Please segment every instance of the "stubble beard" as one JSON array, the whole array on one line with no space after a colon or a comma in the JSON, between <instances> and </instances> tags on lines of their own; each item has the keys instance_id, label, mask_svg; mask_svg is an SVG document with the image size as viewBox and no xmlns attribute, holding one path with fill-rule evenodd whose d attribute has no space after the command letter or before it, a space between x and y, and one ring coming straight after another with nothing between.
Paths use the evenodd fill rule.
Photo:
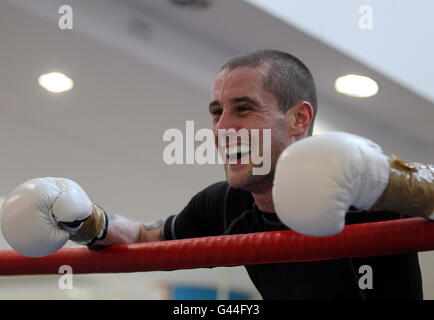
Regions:
<instances>
[{"instance_id":1,"label":"stubble beard","mask_svg":"<svg viewBox=\"0 0 434 320\"><path fill-rule=\"evenodd\" d=\"M242 169L242 172L229 172L233 169L230 169L226 163L225 168L226 178L230 186L236 188L242 189L256 194L260 194L268 192L273 186L275 170L276 163L281 152L281 148L275 148L280 150L277 154L272 152L271 157L271 162L270 171L266 174L253 174L253 168L261 168L262 164L256 165L251 163L243 165L246 167L235 169L238 170Z\"/></svg>"},{"instance_id":2,"label":"stubble beard","mask_svg":"<svg viewBox=\"0 0 434 320\"><path fill-rule=\"evenodd\" d=\"M274 169L270 170L270 172L266 175L253 175L252 170L252 166L249 166L248 171L247 169L236 177L232 177L234 175L228 172L230 169L226 166L225 168L226 176L228 182L231 187L242 189L254 193L264 193L268 191L272 187L274 178Z\"/></svg>"},{"instance_id":3,"label":"stubble beard","mask_svg":"<svg viewBox=\"0 0 434 320\"><path fill-rule=\"evenodd\" d=\"M269 167L270 171L266 174L253 174L255 168L260 168L265 164L253 164L250 156L248 164L245 164L241 167L233 169L232 170L226 162L225 169L226 178L230 186L248 191L255 194L261 194L269 192L272 189L274 181L275 169L279 156L288 145L285 139L272 140L270 159L271 163ZM261 141L260 146L263 151L263 141ZM283 132L281 136L284 136ZM233 170L233 172L229 171Z\"/></svg>"}]
</instances>

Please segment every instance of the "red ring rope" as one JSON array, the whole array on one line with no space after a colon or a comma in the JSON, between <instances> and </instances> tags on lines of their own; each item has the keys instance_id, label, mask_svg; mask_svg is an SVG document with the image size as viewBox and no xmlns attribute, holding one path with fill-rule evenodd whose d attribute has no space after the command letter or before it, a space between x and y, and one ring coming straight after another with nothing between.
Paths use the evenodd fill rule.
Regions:
<instances>
[{"instance_id":1,"label":"red ring rope","mask_svg":"<svg viewBox=\"0 0 434 320\"><path fill-rule=\"evenodd\" d=\"M329 237L313 237L301 235L292 231L283 231L209 237L112 246L99 250L90 250L85 247L79 248L65 248L45 257L37 258L25 257L11 250L0 251L0 275L57 274L61 265L70 265L74 273L107 273L130 272L201 268L208 267L271 263L294 262L335 259L347 257L357 257L394 254L415 251L434 250L434 223L421 218L412 218L390 221L349 225L339 234Z\"/></svg>"}]
</instances>

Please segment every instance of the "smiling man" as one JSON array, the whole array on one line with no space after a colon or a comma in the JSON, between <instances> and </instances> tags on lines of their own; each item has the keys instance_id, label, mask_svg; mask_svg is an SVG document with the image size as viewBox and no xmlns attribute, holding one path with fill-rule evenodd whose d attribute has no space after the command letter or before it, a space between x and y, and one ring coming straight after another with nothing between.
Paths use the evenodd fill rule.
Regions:
<instances>
[{"instance_id":1,"label":"smiling man","mask_svg":"<svg viewBox=\"0 0 434 320\"><path fill-rule=\"evenodd\" d=\"M274 212L271 199L271 193L273 182L275 165L280 154L289 144L310 134L310 130L316 110L316 97L313 79L307 68L296 58L282 52L260 51L234 58L222 67L215 81L210 106L210 111L213 121L213 128L216 138L219 130L259 130L258 149L265 150L263 129L271 129L271 169L266 175L253 175L254 160L250 159L247 164L230 164L226 163L225 167L228 185L252 192L256 204L263 211ZM297 82L303 89L298 91L297 95L293 93L292 82Z\"/></svg>"},{"instance_id":2,"label":"smiling man","mask_svg":"<svg viewBox=\"0 0 434 320\"><path fill-rule=\"evenodd\" d=\"M140 225L117 217L117 221L110 221L107 236L96 243L107 245L121 242L152 241L282 230L288 229L275 214L272 191L277 160L284 149L295 142L312 135L314 119L317 112L317 97L313 78L307 67L297 58L285 52L273 50L259 50L236 56L221 67L214 84L209 105L216 147L223 145L226 157L225 170L227 181L218 182L197 193L179 213L153 223ZM422 299L422 285L417 253L387 256L312 262L253 265L245 266L250 277L264 299L379 299L383 298ZM391 213L349 212L347 216L347 224L399 218L398 214ZM254 169L263 165L252 160L255 146L261 154L269 148L270 171L262 175L254 174ZM365 265L372 267L374 279L372 289L363 290L359 286L359 268ZM241 135L231 142L221 138L220 132L248 132L247 146ZM255 141L252 130L259 130L259 138ZM266 130L271 130L271 139L264 139ZM231 156L237 161L229 161Z\"/></svg>"},{"instance_id":3,"label":"smiling man","mask_svg":"<svg viewBox=\"0 0 434 320\"><path fill-rule=\"evenodd\" d=\"M227 181L218 182L198 192L178 214L146 224L133 221L120 216L108 215L99 207L93 204L78 185L66 179L37 179L15 190L28 203L38 204L43 193L43 198L57 203L48 203L46 207L53 209L45 216L37 221L29 221L29 217L38 216L27 210L23 211L23 221L14 217L7 228L4 221L2 228L14 231L10 238L15 237L17 228L25 228L26 231L17 236L17 246L23 244L28 254L33 256L47 254L58 249L69 239L89 246L106 246L120 243L133 243L243 233L288 230L276 215L272 192L277 161L283 150L290 145L312 135L314 118L318 107L313 77L308 69L300 60L289 54L275 50L259 50L236 56L221 67L213 87L209 106L217 149L223 144L226 157L236 156L235 164L228 161L225 163ZM264 299L422 299L421 277L417 253L296 263L245 265L247 272ZM352 209L347 213L345 224L397 219L403 216L392 212L362 212ZM264 174L254 174L254 169L262 165L253 161L255 146L259 151L270 150L270 170ZM302 196L295 180L296 187L283 191L315 204L320 212L323 208L315 202L318 195L304 190ZM39 220L44 222L40 229L46 230L46 226L52 224L55 230L47 235L47 242L23 241L22 237L30 239L27 234L40 238L42 231L32 225L37 225ZM362 275L357 272L363 266L369 266L373 274L372 286L368 289L358 286ZM243 129L251 139L247 143L238 137L234 141L219 140L222 131L237 133ZM260 131L256 141L253 138L252 130ZM271 130L270 139L264 139L266 130ZM5 211L14 211L14 205L7 205ZM58 226L68 232L60 232ZM36 195L30 190L38 190Z\"/></svg>"}]
</instances>

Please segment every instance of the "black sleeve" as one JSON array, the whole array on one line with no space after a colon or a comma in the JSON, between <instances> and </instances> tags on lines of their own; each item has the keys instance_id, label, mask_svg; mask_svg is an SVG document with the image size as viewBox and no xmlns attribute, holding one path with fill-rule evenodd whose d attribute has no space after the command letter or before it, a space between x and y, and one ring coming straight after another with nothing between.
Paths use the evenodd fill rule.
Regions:
<instances>
[{"instance_id":1,"label":"black sleeve","mask_svg":"<svg viewBox=\"0 0 434 320\"><path fill-rule=\"evenodd\" d=\"M228 184L225 182L218 182L204 189L198 193L191 199L187 205L179 214L170 216L166 221L164 227L165 240L169 240L200 237L219 235L223 233L224 227L223 215L224 207L224 200Z\"/></svg>"}]
</instances>

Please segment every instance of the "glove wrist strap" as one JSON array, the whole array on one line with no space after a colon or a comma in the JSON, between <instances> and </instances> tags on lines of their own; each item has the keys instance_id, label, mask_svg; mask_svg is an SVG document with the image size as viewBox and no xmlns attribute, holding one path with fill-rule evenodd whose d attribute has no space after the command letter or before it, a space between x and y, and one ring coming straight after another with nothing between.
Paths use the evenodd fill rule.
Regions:
<instances>
[{"instance_id":1,"label":"glove wrist strap","mask_svg":"<svg viewBox=\"0 0 434 320\"><path fill-rule=\"evenodd\" d=\"M70 240L81 244L88 245L98 240L102 240L106 237L108 228L108 222L109 220L106 212L100 207L94 204L93 205L93 209L91 215L85 220L80 228L74 235L70 236Z\"/></svg>"}]
</instances>

